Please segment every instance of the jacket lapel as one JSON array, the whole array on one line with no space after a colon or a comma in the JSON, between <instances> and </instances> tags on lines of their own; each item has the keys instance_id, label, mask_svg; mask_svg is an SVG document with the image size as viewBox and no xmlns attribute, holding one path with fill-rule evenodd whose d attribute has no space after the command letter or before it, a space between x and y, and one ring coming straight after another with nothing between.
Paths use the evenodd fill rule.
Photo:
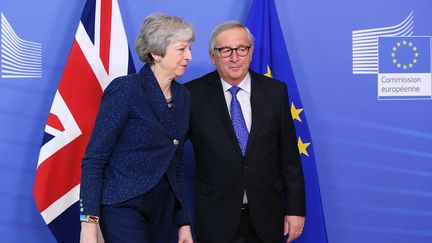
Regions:
<instances>
[{"instance_id":1,"label":"jacket lapel","mask_svg":"<svg viewBox=\"0 0 432 243\"><path fill-rule=\"evenodd\" d=\"M169 113L169 109L162 91L153 73L147 64L141 68L139 75L141 76L139 78L148 96L149 103L154 113L162 125L169 131L170 135L174 137L175 133L174 129L171 116Z\"/></svg>"},{"instance_id":2,"label":"jacket lapel","mask_svg":"<svg viewBox=\"0 0 432 243\"><path fill-rule=\"evenodd\" d=\"M213 72L208 81L206 88L206 92L209 98L210 103L215 111L217 118L221 123L224 131L227 131L230 138L231 142L233 142L235 147L237 151L241 154L241 150L237 140L228 110L220 78L217 71Z\"/></svg>"},{"instance_id":3,"label":"jacket lapel","mask_svg":"<svg viewBox=\"0 0 432 243\"><path fill-rule=\"evenodd\" d=\"M188 112L184 109L186 102L185 97L186 96L182 95L180 84L173 80L171 86L171 91L173 99L173 104L171 108L172 109L168 109L170 116L170 122L171 122L170 126L172 129L172 135L175 137L180 137L179 131L183 129L182 127L185 126L184 128L186 131L187 127L187 120L185 123L184 119L188 117L188 115L185 115L184 112Z\"/></svg>"},{"instance_id":4,"label":"jacket lapel","mask_svg":"<svg viewBox=\"0 0 432 243\"><path fill-rule=\"evenodd\" d=\"M262 116L265 112L264 113L266 106L265 102L266 98L263 91L265 87L262 87L262 80L254 72L250 71L251 79L251 102L252 120L250 132L248 139L247 150L246 148L245 158L249 153L249 151L256 137L260 127L263 125L262 122L263 121Z\"/></svg>"}]
</instances>

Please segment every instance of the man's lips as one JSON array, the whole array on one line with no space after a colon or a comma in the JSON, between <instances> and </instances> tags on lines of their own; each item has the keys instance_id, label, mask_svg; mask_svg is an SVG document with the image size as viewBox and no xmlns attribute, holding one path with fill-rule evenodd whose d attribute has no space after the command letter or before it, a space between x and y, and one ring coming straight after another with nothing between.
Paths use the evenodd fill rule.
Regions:
<instances>
[{"instance_id":1,"label":"man's lips","mask_svg":"<svg viewBox=\"0 0 432 243\"><path fill-rule=\"evenodd\" d=\"M229 69L237 71L238 70L242 67L240 66L232 66L234 67L229 67Z\"/></svg>"}]
</instances>

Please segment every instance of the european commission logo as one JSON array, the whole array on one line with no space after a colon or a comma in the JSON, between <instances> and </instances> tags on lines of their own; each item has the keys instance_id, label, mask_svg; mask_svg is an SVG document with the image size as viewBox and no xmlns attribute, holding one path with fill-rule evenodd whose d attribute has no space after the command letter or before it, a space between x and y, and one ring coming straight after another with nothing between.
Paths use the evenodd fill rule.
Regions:
<instances>
[{"instance_id":1,"label":"european commission logo","mask_svg":"<svg viewBox=\"0 0 432 243\"><path fill-rule=\"evenodd\" d=\"M378 99L383 100L431 99L432 99L431 51L431 36L413 36L414 31L413 20L413 13L411 13L404 21L397 25L390 27L362 30L353 31L353 74L377 74L377 91Z\"/></svg>"},{"instance_id":2,"label":"european commission logo","mask_svg":"<svg viewBox=\"0 0 432 243\"><path fill-rule=\"evenodd\" d=\"M0 47L1 51L1 78L42 78L42 44L25 40L19 37L15 32L3 13L1 13L1 43Z\"/></svg>"}]
</instances>

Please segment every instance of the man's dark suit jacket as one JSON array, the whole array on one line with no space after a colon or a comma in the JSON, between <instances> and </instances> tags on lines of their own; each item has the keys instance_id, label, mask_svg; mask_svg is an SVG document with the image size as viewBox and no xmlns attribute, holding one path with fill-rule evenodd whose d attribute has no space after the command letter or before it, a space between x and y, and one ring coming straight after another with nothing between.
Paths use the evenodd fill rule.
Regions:
<instances>
[{"instance_id":1,"label":"man's dark suit jacket","mask_svg":"<svg viewBox=\"0 0 432 243\"><path fill-rule=\"evenodd\" d=\"M173 106L169 110L167 103L156 79L148 65L144 65L139 73L118 78L112 81L104 92L94 128L82 165L81 196L82 203L81 214L86 214L99 216L101 204L113 205L143 194L151 190L166 174L175 194L181 205L181 209L175 214L175 223L180 224L190 223L190 219L184 204L184 180L182 156L186 132L187 132L190 109L190 96L186 88L174 81L172 82L171 89L173 100Z\"/></svg>"},{"instance_id":2,"label":"man's dark suit jacket","mask_svg":"<svg viewBox=\"0 0 432 243\"><path fill-rule=\"evenodd\" d=\"M251 217L257 233L262 240L267 242L281 239L283 235L283 224L285 215L305 215L304 179L296 141L296 135L289 107L286 84L250 71L251 77L251 96L252 124L245 157L243 157L234 132L224 96L220 76L215 71L186 84L192 96L192 109L190 121L189 137L193 145L196 162L196 234L199 239L214 242L228 242L235 234L240 218L244 191L246 188Z\"/></svg>"}]
</instances>

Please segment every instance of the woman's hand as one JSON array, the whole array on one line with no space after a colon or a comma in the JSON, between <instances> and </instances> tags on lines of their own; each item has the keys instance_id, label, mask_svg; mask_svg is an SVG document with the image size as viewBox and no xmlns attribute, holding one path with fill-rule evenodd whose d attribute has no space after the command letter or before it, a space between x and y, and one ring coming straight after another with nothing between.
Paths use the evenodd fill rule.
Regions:
<instances>
[{"instance_id":1,"label":"woman's hand","mask_svg":"<svg viewBox=\"0 0 432 243\"><path fill-rule=\"evenodd\" d=\"M97 243L98 241L98 225L94 223L85 222L81 222L81 226L80 243Z\"/></svg>"},{"instance_id":2,"label":"woman's hand","mask_svg":"<svg viewBox=\"0 0 432 243\"><path fill-rule=\"evenodd\" d=\"M184 225L179 228L178 239L178 243L193 243L193 240L190 226L188 225Z\"/></svg>"}]
</instances>

